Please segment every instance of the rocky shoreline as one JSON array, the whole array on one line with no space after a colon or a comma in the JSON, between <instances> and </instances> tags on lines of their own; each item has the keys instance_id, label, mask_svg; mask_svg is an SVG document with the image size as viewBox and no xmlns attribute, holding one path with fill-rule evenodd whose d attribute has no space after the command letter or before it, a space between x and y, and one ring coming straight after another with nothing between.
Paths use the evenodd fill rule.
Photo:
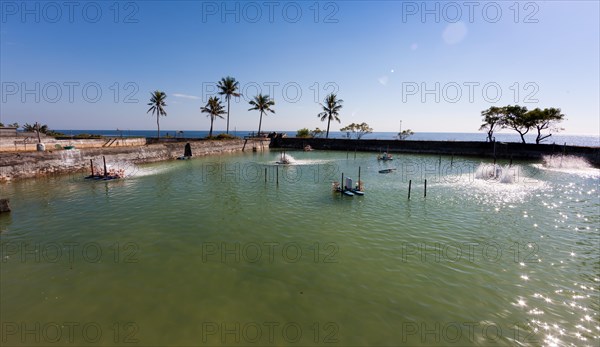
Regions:
<instances>
[{"instance_id":1,"label":"rocky shoreline","mask_svg":"<svg viewBox=\"0 0 600 347\"><path fill-rule=\"evenodd\" d=\"M137 164L171 160L183 155L186 142L166 142L168 143L153 144L141 146L108 148L92 148L65 150L57 150L41 152L24 152L0 153L0 182L6 182L18 179L33 178L51 175L90 171L90 158L97 164L101 164L103 155L108 163L115 162L126 162ZM244 147L244 140L237 139L233 140L219 140L189 141L194 157L236 152L241 151ZM250 143L246 146L246 150L253 150Z\"/></svg>"}]
</instances>

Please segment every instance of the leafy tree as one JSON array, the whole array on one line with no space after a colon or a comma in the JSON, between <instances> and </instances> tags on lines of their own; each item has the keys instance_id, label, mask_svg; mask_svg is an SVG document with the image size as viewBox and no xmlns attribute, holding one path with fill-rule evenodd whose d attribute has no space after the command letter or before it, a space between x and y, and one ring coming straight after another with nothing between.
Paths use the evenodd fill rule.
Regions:
<instances>
[{"instance_id":1,"label":"leafy tree","mask_svg":"<svg viewBox=\"0 0 600 347\"><path fill-rule=\"evenodd\" d=\"M46 134L49 132L49 129L47 125L41 125L37 122L32 125L31 125L27 123L23 126L23 130L26 132L37 132L41 133Z\"/></svg>"},{"instance_id":2,"label":"leafy tree","mask_svg":"<svg viewBox=\"0 0 600 347\"><path fill-rule=\"evenodd\" d=\"M211 122L209 134L209 137L212 137L214 120L218 117L223 119L222 114L225 114L224 107L218 97L210 97L206 105L206 106L200 108L202 113L206 113L209 118L210 116Z\"/></svg>"},{"instance_id":3,"label":"leafy tree","mask_svg":"<svg viewBox=\"0 0 600 347\"><path fill-rule=\"evenodd\" d=\"M397 140L404 140L413 135L415 133L411 130L409 128L398 133L396 137L399 139Z\"/></svg>"},{"instance_id":4,"label":"leafy tree","mask_svg":"<svg viewBox=\"0 0 600 347\"><path fill-rule=\"evenodd\" d=\"M41 142L40 132L46 134L48 131L48 126L46 125L41 125L37 122L32 125L31 125L27 123L23 126L24 131L27 132L32 132L36 133L38 139L38 143L42 143Z\"/></svg>"},{"instance_id":5,"label":"leafy tree","mask_svg":"<svg viewBox=\"0 0 600 347\"><path fill-rule=\"evenodd\" d=\"M526 143L524 136L529 132L534 125L531 118L528 114L527 108L516 105L510 105L501 108L502 115L501 126L504 127L510 128L518 132L521 138L522 143Z\"/></svg>"},{"instance_id":6,"label":"leafy tree","mask_svg":"<svg viewBox=\"0 0 600 347\"><path fill-rule=\"evenodd\" d=\"M479 130L487 130L488 141L491 142L493 141L493 135L494 131L503 128L503 108L493 106L488 109L481 112L483 119L484 123L480 126Z\"/></svg>"},{"instance_id":7,"label":"leafy tree","mask_svg":"<svg viewBox=\"0 0 600 347\"><path fill-rule=\"evenodd\" d=\"M303 129L299 129L296 134L296 137L306 138L311 136L310 132L308 128L301 128Z\"/></svg>"},{"instance_id":8,"label":"leafy tree","mask_svg":"<svg viewBox=\"0 0 600 347\"><path fill-rule=\"evenodd\" d=\"M559 131L563 129L557 127L557 123L564 120L565 115L561 113L561 110L556 108L547 108L543 110L537 108L532 110L527 113L527 117L536 129L537 131L536 144L538 144L545 139L552 136L552 132L546 135L542 135L542 131L547 129L551 131Z\"/></svg>"},{"instance_id":9,"label":"leafy tree","mask_svg":"<svg viewBox=\"0 0 600 347\"><path fill-rule=\"evenodd\" d=\"M0 123L0 127L4 127L4 125L1 121Z\"/></svg>"},{"instance_id":10,"label":"leafy tree","mask_svg":"<svg viewBox=\"0 0 600 347\"><path fill-rule=\"evenodd\" d=\"M310 135L315 138L319 138L323 136L324 131L317 127L317 128L313 129L315 130L310 131Z\"/></svg>"},{"instance_id":11,"label":"leafy tree","mask_svg":"<svg viewBox=\"0 0 600 347\"><path fill-rule=\"evenodd\" d=\"M318 116L323 121L327 120L328 123L326 133L326 138L328 138L330 126L330 122L335 119L340 124L339 112L342 107L343 100L337 98L336 94L331 93L324 99L324 104L319 104L322 106L323 112L319 113Z\"/></svg>"},{"instance_id":12,"label":"leafy tree","mask_svg":"<svg viewBox=\"0 0 600 347\"><path fill-rule=\"evenodd\" d=\"M228 76L222 79L218 83L218 88L220 89L219 94L221 95L225 95L225 99L227 100L227 124L226 133L229 134L229 120L230 104L230 100L232 96L239 97L241 94L237 92L239 86L239 82L235 80L236 79L232 77Z\"/></svg>"},{"instance_id":13,"label":"leafy tree","mask_svg":"<svg viewBox=\"0 0 600 347\"><path fill-rule=\"evenodd\" d=\"M249 110L256 110L260 111L260 118L259 123L258 132L257 136L260 136L261 127L263 114L266 114L267 112L276 113L271 107L275 105L274 101L270 99L269 95L264 95L260 94L256 96L248 103L253 106Z\"/></svg>"},{"instance_id":14,"label":"leafy tree","mask_svg":"<svg viewBox=\"0 0 600 347\"><path fill-rule=\"evenodd\" d=\"M15 123L9 124L6 126L14 128L19 128L19 125L16 121Z\"/></svg>"},{"instance_id":15,"label":"leafy tree","mask_svg":"<svg viewBox=\"0 0 600 347\"><path fill-rule=\"evenodd\" d=\"M360 124L352 123L349 125L340 129L340 131L349 133L350 131L356 138L357 139L361 139L364 135L369 134L373 132L373 129L368 126L368 124L364 122Z\"/></svg>"},{"instance_id":16,"label":"leafy tree","mask_svg":"<svg viewBox=\"0 0 600 347\"><path fill-rule=\"evenodd\" d=\"M160 131L159 116L168 116L164 108L167 106L165 102L167 95L161 91L157 90L152 92L150 102L147 104L152 107L150 107L147 112L148 113L152 111L152 115L156 114L157 124L157 139L161 138L160 137Z\"/></svg>"}]
</instances>

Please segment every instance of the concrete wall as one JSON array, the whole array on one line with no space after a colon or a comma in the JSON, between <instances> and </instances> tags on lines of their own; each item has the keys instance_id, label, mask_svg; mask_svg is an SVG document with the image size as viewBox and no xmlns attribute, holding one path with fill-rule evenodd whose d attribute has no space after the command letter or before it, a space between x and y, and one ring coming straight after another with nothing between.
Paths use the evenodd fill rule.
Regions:
<instances>
[{"instance_id":1,"label":"concrete wall","mask_svg":"<svg viewBox=\"0 0 600 347\"><path fill-rule=\"evenodd\" d=\"M6 153L0 153L0 182L16 179L37 177L46 175L66 173L90 170L90 159L94 160L96 166L102 166L102 156L106 157L107 163L116 162L131 162L135 164L174 159L183 155L185 143L170 143L131 147L99 148L94 148L38 152ZM193 156L200 156L241 151L244 144L244 140L223 140L221 141L204 141L190 142L192 149Z\"/></svg>"},{"instance_id":2,"label":"concrete wall","mask_svg":"<svg viewBox=\"0 0 600 347\"><path fill-rule=\"evenodd\" d=\"M0 127L0 137L16 137L17 135L17 128L7 127Z\"/></svg>"},{"instance_id":3,"label":"concrete wall","mask_svg":"<svg viewBox=\"0 0 600 347\"><path fill-rule=\"evenodd\" d=\"M287 148L302 149L305 145L309 145L314 149L349 151L365 151L376 152L385 151L403 153L454 155L510 159L541 159L542 155L561 154L577 155L585 158L596 167L600 167L600 148L593 147L566 146L547 144L540 144L504 143L444 141L376 140L334 139L310 138L274 138L271 143L272 148Z\"/></svg>"},{"instance_id":4,"label":"concrete wall","mask_svg":"<svg viewBox=\"0 0 600 347\"><path fill-rule=\"evenodd\" d=\"M76 149L93 148L114 147L142 146L146 144L146 138L115 138L89 139L57 140L51 137L42 137L42 141L48 151L54 151L65 146L75 146ZM36 147L38 142L37 136L29 137L20 136L18 137L0 137L0 152L21 152L36 151Z\"/></svg>"}]
</instances>

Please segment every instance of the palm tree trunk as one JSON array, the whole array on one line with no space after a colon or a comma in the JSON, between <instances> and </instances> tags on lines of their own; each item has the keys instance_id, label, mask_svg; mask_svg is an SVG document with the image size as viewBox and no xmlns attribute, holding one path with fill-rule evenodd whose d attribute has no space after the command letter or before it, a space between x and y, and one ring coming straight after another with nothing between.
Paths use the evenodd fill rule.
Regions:
<instances>
[{"instance_id":1,"label":"palm tree trunk","mask_svg":"<svg viewBox=\"0 0 600 347\"><path fill-rule=\"evenodd\" d=\"M229 120L230 104L230 96L228 96L227 99L228 103L227 118L227 128L226 133L229 134Z\"/></svg>"},{"instance_id":2,"label":"palm tree trunk","mask_svg":"<svg viewBox=\"0 0 600 347\"><path fill-rule=\"evenodd\" d=\"M157 139L161 138L160 137L160 126L159 121L160 113L157 112Z\"/></svg>"},{"instance_id":3,"label":"palm tree trunk","mask_svg":"<svg viewBox=\"0 0 600 347\"><path fill-rule=\"evenodd\" d=\"M328 121L328 125L326 134L326 138L328 138L329 133L330 125L331 118L329 116Z\"/></svg>"},{"instance_id":4,"label":"palm tree trunk","mask_svg":"<svg viewBox=\"0 0 600 347\"><path fill-rule=\"evenodd\" d=\"M213 123L214 119L211 115L211 124L209 133L209 137L212 138L213 127Z\"/></svg>"},{"instance_id":5,"label":"palm tree trunk","mask_svg":"<svg viewBox=\"0 0 600 347\"><path fill-rule=\"evenodd\" d=\"M261 128L262 121L263 111L261 111L260 116L259 125L257 137L259 137L260 136Z\"/></svg>"}]
</instances>

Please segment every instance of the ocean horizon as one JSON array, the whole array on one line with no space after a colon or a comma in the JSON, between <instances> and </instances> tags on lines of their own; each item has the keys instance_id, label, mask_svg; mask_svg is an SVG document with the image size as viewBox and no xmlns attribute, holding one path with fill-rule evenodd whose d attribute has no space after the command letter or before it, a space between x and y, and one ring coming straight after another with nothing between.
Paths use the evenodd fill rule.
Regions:
<instances>
[{"instance_id":1,"label":"ocean horizon","mask_svg":"<svg viewBox=\"0 0 600 347\"><path fill-rule=\"evenodd\" d=\"M413 141L470 141L487 142L487 134L483 132L473 133L433 132L416 132L406 140ZM553 134L551 137L547 138L540 143L545 144L550 144L595 147L600 147L600 136L596 135L558 134ZM85 134L100 135L108 137L152 137L156 136L156 130L55 130L58 132L74 136L81 134ZM191 130L187 131L171 130L160 130L161 137L173 136L171 137L202 138L207 137L210 131L202 130ZM396 138L398 132L375 132L366 135L361 139L375 139L390 140ZM497 133L493 135L498 142L521 142L520 136L515 133ZM236 130L229 133L235 136L243 137L255 132L251 130ZM346 132L330 131L329 138L347 138ZM528 134L524 137L527 143L535 143L536 134ZM274 131L278 133L284 133L289 137L294 137L297 131ZM227 132L214 130L212 135L216 136ZM264 132L273 132L273 130Z\"/></svg>"}]
</instances>

